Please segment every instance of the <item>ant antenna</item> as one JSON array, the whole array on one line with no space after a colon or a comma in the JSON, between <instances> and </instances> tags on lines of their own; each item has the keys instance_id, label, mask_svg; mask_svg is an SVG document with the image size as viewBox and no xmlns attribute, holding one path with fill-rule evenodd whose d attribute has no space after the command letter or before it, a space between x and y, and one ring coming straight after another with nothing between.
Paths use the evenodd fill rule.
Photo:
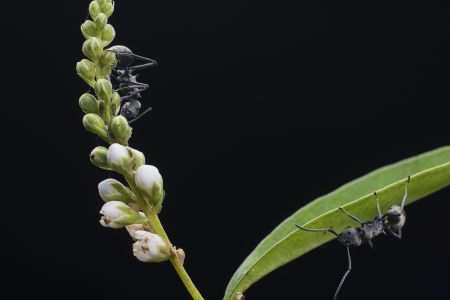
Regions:
<instances>
[{"instance_id":1,"label":"ant antenna","mask_svg":"<svg viewBox=\"0 0 450 300\"><path fill-rule=\"evenodd\" d=\"M347 250L348 260L348 266L347 270L344 274L335 293L334 298L334 300L336 300L340 291L341 290L345 280L350 272L352 268L351 258L350 253L349 246L346 246Z\"/></svg>"},{"instance_id":2,"label":"ant antenna","mask_svg":"<svg viewBox=\"0 0 450 300\"><path fill-rule=\"evenodd\" d=\"M376 197L377 208L378 212L378 215L381 219L382 215L381 209L380 205L378 195L375 191L374 193L375 198Z\"/></svg>"},{"instance_id":3,"label":"ant antenna","mask_svg":"<svg viewBox=\"0 0 450 300\"><path fill-rule=\"evenodd\" d=\"M409 175L405 186L405 192L402 202L401 206L401 210L405 209L404 208L404 206L406 202L408 194L408 186L410 182L410 177Z\"/></svg>"},{"instance_id":4,"label":"ant antenna","mask_svg":"<svg viewBox=\"0 0 450 300\"><path fill-rule=\"evenodd\" d=\"M140 119L146 114L152 110L152 107L150 107L148 108L138 116L133 119L128 121L129 124L131 124L139 120Z\"/></svg>"}]
</instances>

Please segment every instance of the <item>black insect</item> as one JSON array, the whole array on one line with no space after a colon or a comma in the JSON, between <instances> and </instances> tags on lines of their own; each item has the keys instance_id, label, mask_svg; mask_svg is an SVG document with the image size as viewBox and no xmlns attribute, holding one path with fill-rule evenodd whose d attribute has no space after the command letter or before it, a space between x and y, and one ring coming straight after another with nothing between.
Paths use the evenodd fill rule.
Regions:
<instances>
[{"instance_id":1,"label":"black insect","mask_svg":"<svg viewBox=\"0 0 450 300\"><path fill-rule=\"evenodd\" d=\"M382 214L379 202L378 195L374 193L376 199L378 214L372 221L361 221L356 217L352 215L341 207L339 207L340 211L344 213L352 219L360 224L362 226L357 228L348 227L339 234L331 228L316 229L306 228L296 224L296 227L302 230L314 232L329 232L336 236L338 241L345 246L346 246L348 259L348 267L339 284L334 296L334 299L336 300L346 278L350 272L352 267L349 247L356 247L362 245L363 243L367 243L372 247L371 240L382 233L386 234L387 233L399 239L402 237L402 227L404 226L406 219L406 215L404 207L408 194L408 186L410 181L410 177L408 177L405 187L405 191L401 206L396 205L392 205L384 215Z\"/></svg>"},{"instance_id":2,"label":"black insect","mask_svg":"<svg viewBox=\"0 0 450 300\"><path fill-rule=\"evenodd\" d=\"M150 107L140 114L141 106L141 93L148 89L150 85L136 81L140 71L157 65L157 62L149 58L148 58L134 54L128 47L120 45L116 45L107 49L115 53L117 61L113 69L113 73L111 77L114 81L117 87L116 91L121 94L121 105L120 114L128 119L131 124L139 119L152 109Z\"/></svg>"}]
</instances>

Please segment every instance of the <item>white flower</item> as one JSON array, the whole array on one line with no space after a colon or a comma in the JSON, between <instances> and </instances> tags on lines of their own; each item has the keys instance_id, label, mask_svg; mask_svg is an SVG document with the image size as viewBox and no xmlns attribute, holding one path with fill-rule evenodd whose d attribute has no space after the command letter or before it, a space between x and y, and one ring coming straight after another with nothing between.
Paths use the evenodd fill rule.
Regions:
<instances>
[{"instance_id":1,"label":"white flower","mask_svg":"<svg viewBox=\"0 0 450 300\"><path fill-rule=\"evenodd\" d=\"M163 197L163 180L161 175L156 167L149 165L142 165L136 170L135 177L135 182L137 186L143 193L147 200L155 204L161 202Z\"/></svg>"},{"instance_id":2,"label":"white flower","mask_svg":"<svg viewBox=\"0 0 450 300\"><path fill-rule=\"evenodd\" d=\"M131 165L131 156L129 150L124 146L116 143L111 145L110 146L107 152L107 159L108 165L118 171L123 171L129 169Z\"/></svg>"},{"instance_id":3,"label":"white flower","mask_svg":"<svg viewBox=\"0 0 450 300\"><path fill-rule=\"evenodd\" d=\"M137 240L135 233L138 231L144 231L144 228L142 224L131 224L126 226L126 229L130 235L133 239L133 240Z\"/></svg>"},{"instance_id":4,"label":"white flower","mask_svg":"<svg viewBox=\"0 0 450 300\"><path fill-rule=\"evenodd\" d=\"M167 260L170 256L170 252L165 242L159 235L144 231L139 230L134 233L134 235L137 240L133 245L133 253L136 258L143 262L159 262Z\"/></svg>"},{"instance_id":5,"label":"white flower","mask_svg":"<svg viewBox=\"0 0 450 300\"><path fill-rule=\"evenodd\" d=\"M106 202L111 201L120 201L128 203L134 199L134 196L130 189L126 187L118 181L110 178L103 181L99 183L98 188L100 197Z\"/></svg>"},{"instance_id":6,"label":"white flower","mask_svg":"<svg viewBox=\"0 0 450 300\"><path fill-rule=\"evenodd\" d=\"M122 228L126 226L126 225L143 223L147 221L146 217L141 215L126 204L122 202L118 201L110 201L105 203L100 211L102 215L100 222L102 226L106 227L115 228Z\"/></svg>"}]
</instances>

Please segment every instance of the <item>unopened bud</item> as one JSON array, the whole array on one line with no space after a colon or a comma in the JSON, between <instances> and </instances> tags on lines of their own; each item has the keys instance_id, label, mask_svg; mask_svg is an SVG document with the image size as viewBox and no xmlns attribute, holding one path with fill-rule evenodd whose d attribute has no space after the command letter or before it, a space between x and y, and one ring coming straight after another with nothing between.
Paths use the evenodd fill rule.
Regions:
<instances>
[{"instance_id":1,"label":"unopened bud","mask_svg":"<svg viewBox=\"0 0 450 300\"><path fill-rule=\"evenodd\" d=\"M145 164L145 157L143 153L142 152L135 149L129 148L131 149L132 161L132 166L134 170L138 169L141 166Z\"/></svg>"},{"instance_id":2,"label":"unopened bud","mask_svg":"<svg viewBox=\"0 0 450 300\"><path fill-rule=\"evenodd\" d=\"M89 6L89 13L92 19L94 19L101 13L101 9L97 1L92 1Z\"/></svg>"},{"instance_id":3,"label":"unopened bud","mask_svg":"<svg viewBox=\"0 0 450 300\"><path fill-rule=\"evenodd\" d=\"M90 20L86 20L81 26L81 31L83 35L86 39L88 39L97 35L97 32L95 24Z\"/></svg>"},{"instance_id":4,"label":"unopened bud","mask_svg":"<svg viewBox=\"0 0 450 300\"><path fill-rule=\"evenodd\" d=\"M104 13L99 13L94 19L95 29L96 27L97 32L101 32L105 27L105 26L107 23L108 19Z\"/></svg>"},{"instance_id":5,"label":"unopened bud","mask_svg":"<svg viewBox=\"0 0 450 300\"><path fill-rule=\"evenodd\" d=\"M106 16L109 17L113 14L114 10L114 2L113 2L110 0L105 0L107 1L101 0L98 1L98 2L101 8L101 9Z\"/></svg>"},{"instance_id":6,"label":"unopened bud","mask_svg":"<svg viewBox=\"0 0 450 300\"><path fill-rule=\"evenodd\" d=\"M123 173L127 172L131 170L131 154L128 148L124 146L117 143L111 144L107 152L107 160L110 167L117 171L121 173Z\"/></svg>"},{"instance_id":7,"label":"unopened bud","mask_svg":"<svg viewBox=\"0 0 450 300\"><path fill-rule=\"evenodd\" d=\"M135 197L132 191L120 182L114 179L109 178L99 183L98 188L99 194L103 201L107 202L112 201L120 201L126 203L134 201Z\"/></svg>"},{"instance_id":8,"label":"unopened bud","mask_svg":"<svg viewBox=\"0 0 450 300\"><path fill-rule=\"evenodd\" d=\"M167 260L170 256L170 252L167 245L164 241L159 235L144 231L136 231L134 235L137 241L133 245L133 253L135 257L139 260L143 262L161 262Z\"/></svg>"},{"instance_id":9,"label":"unopened bud","mask_svg":"<svg viewBox=\"0 0 450 300\"><path fill-rule=\"evenodd\" d=\"M101 37L102 42L103 40L103 46L105 47L109 45L113 40L114 39L116 34L115 30L113 26L109 24L106 24L104 28Z\"/></svg>"},{"instance_id":10,"label":"unopened bud","mask_svg":"<svg viewBox=\"0 0 450 300\"><path fill-rule=\"evenodd\" d=\"M103 120L99 115L92 113L87 113L83 118L83 124L87 131L88 131L95 134L104 139L108 139L108 133L106 129L105 124Z\"/></svg>"},{"instance_id":11,"label":"unopened bud","mask_svg":"<svg viewBox=\"0 0 450 300\"><path fill-rule=\"evenodd\" d=\"M127 119L120 115L113 118L110 125L111 131L115 140L116 141L123 145L127 145L132 133L132 129L128 123Z\"/></svg>"},{"instance_id":12,"label":"unopened bud","mask_svg":"<svg viewBox=\"0 0 450 300\"><path fill-rule=\"evenodd\" d=\"M110 81L105 79L99 79L96 83L95 88L95 92L99 99L106 101L108 101L111 99L112 95L112 85Z\"/></svg>"},{"instance_id":13,"label":"unopened bud","mask_svg":"<svg viewBox=\"0 0 450 300\"><path fill-rule=\"evenodd\" d=\"M91 86L93 87L95 84L95 65L94 63L87 59L82 59L81 61L77 63L76 68L77 74L87 83Z\"/></svg>"},{"instance_id":14,"label":"unopened bud","mask_svg":"<svg viewBox=\"0 0 450 300\"><path fill-rule=\"evenodd\" d=\"M92 37L88 39L83 43L82 50L85 56L89 58L90 60L95 61L101 56L103 52L103 48L102 41L96 37Z\"/></svg>"},{"instance_id":15,"label":"unopened bud","mask_svg":"<svg viewBox=\"0 0 450 300\"><path fill-rule=\"evenodd\" d=\"M107 159L107 151L108 149L106 147L98 146L91 152L90 156L90 160L92 164L100 168L107 170L111 170L111 169L108 164Z\"/></svg>"},{"instance_id":16,"label":"unopened bud","mask_svg":"<svg viewBox=\"0 0 450 300\"><path fill-rule=\"evenodd\" d=\"M111 201L104 204L99 213L103 215L100 221L101 225L105 227L116 228L122 228L128 225L133 224L139 224L144 223L147 221L146 217L141 215L126 204L122 202L118 201Z\"/></svg>"},{"instance_id":17,"label":"unopened bud","mask_svg":"<svg viewBox=\"0 0 450 300\"><path fill-rule=\"evenodd\" d=\"M120 111L121 105L121 103L120 94L119 94L116 92L114 92L111 101L111 111L114 116L118 115Z\"/></svg>"},{"instance_id":18,"label":"unopened bud","mask_svg":"<svg viewBox=\"0 0 450 300\"><path fill-rule=\"evenodd\" d=\"M88 93L84 93L79 99L79 105L83 112L86 113L90 113L99 114L99 108L97 100L94 96Z\"/></svg>"},{"instance_id":19,"label":"unopened bud","mask_svg":"<svg viewBox=\"0 0 450 300\"><path fill-rule=\"evenodd\" d=\"M163 187L163 181L162 177L157 168L151 165L142 165L136 170L135 177L135 182L137 186L143 194L145 199L151 203L156 206L160 206L164 196Z\"/></svg>"}]
</instances>

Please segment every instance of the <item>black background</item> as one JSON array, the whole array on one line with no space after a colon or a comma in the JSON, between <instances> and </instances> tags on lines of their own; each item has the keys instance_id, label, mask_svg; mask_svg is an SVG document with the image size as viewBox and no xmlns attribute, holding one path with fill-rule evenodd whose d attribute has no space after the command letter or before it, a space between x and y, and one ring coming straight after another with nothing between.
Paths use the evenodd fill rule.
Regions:
<instances>
[{"instance_id":1,"label":"black background","mask_svg":"<svg viewBox=\"0 0 450 300\"><path fill-rule=\"evenodd\" d=\"M227 283L235 270L261 239L286 217L311 200L378 167L447 144L449 135L450 5L447 1L148 1L116 1L116 12L110 20L117 32L115 43L128 45L136 53L156 59L160 66L142 74L141 81L151 82L151 90L144 94L144 104L153 106L153 111L135 125L131 145L145 152L148 161L159 168L164 177L167 196L161 218L173 242L187 251L186 267L206 299L221 299ZM88 88L75 73L75 63L82 58L80 25L85 18L89 1L9 1L1 6L2 49L2 161L4 173L1 211L2 223L1 289L4 299L88 299L189 299L170 264L142 264L131 255L131 238L123 231L102 228L98 223L101 201L97 194L97 183L109 175L89 164L88 154L98 142L82 129L78 98ZM450 189L435 194L408 208L408 222L403 240L379 239L375 251L362 247L352 252L354 268L344 288L342 299L416 299L445 297L448 292L449 247L447 243ZM247 291L248 299L330 299L346 266L345 250L334 241L269 275Z\"/></svg>"}]
</instances>

